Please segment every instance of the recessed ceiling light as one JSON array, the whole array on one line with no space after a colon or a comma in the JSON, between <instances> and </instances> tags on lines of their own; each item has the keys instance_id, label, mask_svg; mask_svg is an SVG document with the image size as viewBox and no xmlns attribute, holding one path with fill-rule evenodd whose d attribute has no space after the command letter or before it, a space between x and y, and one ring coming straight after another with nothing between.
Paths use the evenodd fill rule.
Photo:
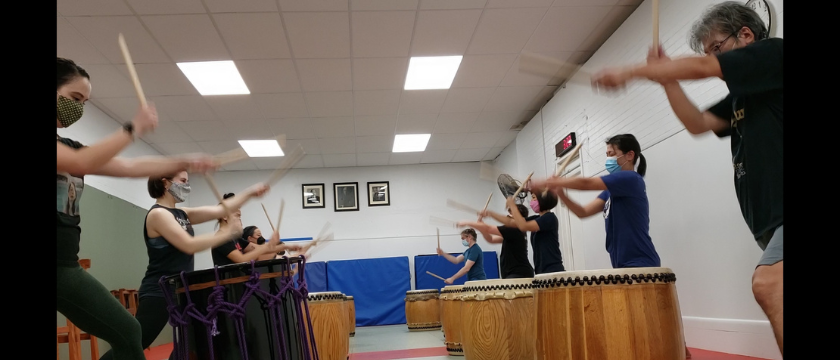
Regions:
<instances>
[{"instance_id":1,"label":"recessed ceiling light","mask_svg":"<svg viewBox=\"0 0 840 360\"><path fill-rule=\"evenodd\" d=\"M276 140L239 140L240 145L250 157L272 157L285 156L279 144Z\"/></svg>"},{"instance_id":2,"label":"recessed ceiling light","mask_svg":"<svg viewBox=\"0 0 840 360\"><path fill-rule=\"evenodd\" d=\"M249 90L237 69L233 61L209 61L205 62L176 63L180 69L200 94L205 96L210 95L233 95L250 94Z\"/></svg>"},{"instance_id":3,"label":"recessed ceiling light","mask_svg":"<svg viewBox=\"0 0 840 360\"><path fill-rule=\"evenodd\" d=\"M395 152L420 152L424 151L432 134L406 134L404 135L396 135L392 151Z\"/></svg>"},{"instance_id":4,"label":"recessed ceiling light","mask_svg":"<svg viewBox=\"0 0 840 360\"><path fill-rule=\"evenodd\" d=\"M409 90L440 89L449 89L456 74L463 56L441 56L439 57L412 57L410 61L404 89Z\"/></svg>"}]
</instances>

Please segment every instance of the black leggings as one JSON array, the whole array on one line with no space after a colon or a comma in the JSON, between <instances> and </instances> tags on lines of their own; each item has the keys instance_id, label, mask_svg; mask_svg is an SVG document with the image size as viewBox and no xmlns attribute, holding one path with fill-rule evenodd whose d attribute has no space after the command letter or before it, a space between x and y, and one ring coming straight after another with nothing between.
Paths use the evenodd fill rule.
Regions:
<instances>
[{"instance_id":1,"label":"black leggings","mask_svg":"<svg viewBox=\"0 0 840 360\"><path fill-rule=\"evenodd\" d=\"M161 332L168 323L169 317L166 300L162 297L147 296L139 299L136 317L141 329L142 335L142 348L145 349L149 347L160 334ZM110 350L99 359L104 360L122 359L122 357L115 356ZM171 353L169 359L174 360L173 354Z\"/></svg>"},{"instance_id":2,"label":"black leggings","mask_svg":"<svg viewBox=\"0 0 840 360\"><path fill-rule=\"evenodd\" d=\"M113 352L121 360L146 360L141 343L141 328L139 323L117 299L112 295L110 291L80 266L70 267L57 266L57 311L63 315L82 330L108 343L112 349L109 353Z\"/></svg>"}]
</instances>

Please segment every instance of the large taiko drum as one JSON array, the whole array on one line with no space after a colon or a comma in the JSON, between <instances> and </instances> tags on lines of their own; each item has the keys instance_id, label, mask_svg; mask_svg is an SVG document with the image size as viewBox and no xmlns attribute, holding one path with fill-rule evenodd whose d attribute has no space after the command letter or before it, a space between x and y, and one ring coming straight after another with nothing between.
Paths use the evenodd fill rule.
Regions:
<instances>
[{"instance_id":1,"label":"large taiko drum","mask_svg":"<svg viewBox=\"0 0 840 360\"><path fill-rule=\"evenodd\" d=\"M349 337L354 337L355 333L356 324L355 309L354 296L346 296L345 300L348 307L348 317L350 333Z\"/></svg>"},{"instance_id":2,"label":"large taiko drum","mask_svg":"<svg viewBox=\"0 0 840 360\"><path fill-rule=\"evenodd\" d=\"M346 360L349 356L349 333L345 300L345 295L340 292L317 292L308 294L308 302L313 332L319 360Z\"/></svg>"},{"instance_id":3,"label":"large taiko drum","mask_svg":"<svg viewBox=\"0 0 840 360\"><path fill-rule=\"evenodd\" d=\"M654 360L685 360L686 354L681 315L675 284L675 274L669 268L626 268L618 269L560 272L536 275L533 283L537 317L536 360L579 360L588 359L611 360L641 359Z\"/></svg>"},{"instance_id":4,"label":"large taiko drum","mask_svg":"<svg viewBox=\"0 0 840 360\"><path fill-rule=\"evenodd\" d=\"M439 299L441 304L441 319L444 335L444 343L449 354L455 356L464 356L462 345L461 309L462 305L461 296L463 285L451 285L445 287L441 290Z\"/></svg>"},{"instance_id":5,"label":"large taiko drum","mask_svg":"<svg viewBox=\"0 0 840 360\"><path fill-rule=\"evenodd\" d=\"M462 342L464 356L471 360L530 360L534 358L535 330L532 278L521 279L501 279L474 281L467 281L461 294L462 306L461 312Z\"/></svg>"},{"instance_id":6,"label":"large taiko drum","mask_svg":"<svg viewBox=\"0 0 840 360\"><path fill-rule=\"evenodd\" d=\"M425 289L421 290L406 291L405 306L406 321L409 331L428 331L441 329L440 308L438 301L439 290L433 289Z\"/></svg>"}]
</instances>

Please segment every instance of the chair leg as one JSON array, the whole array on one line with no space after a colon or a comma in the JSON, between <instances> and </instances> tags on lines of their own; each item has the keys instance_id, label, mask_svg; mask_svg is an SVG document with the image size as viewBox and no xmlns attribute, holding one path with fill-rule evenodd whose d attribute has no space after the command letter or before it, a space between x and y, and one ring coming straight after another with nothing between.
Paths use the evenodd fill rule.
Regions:
<instances>
[{"instance_id":1,"label":"chair leg","mask_svg":"<svg viewBox=\"0 0 840 360\"><path fill-rule=\"evenodd\" d=\"M97 338L92 335L90 335L90 346L91 360L98 360L99 358L98 345Z\"/></svg>"}]
</instances>

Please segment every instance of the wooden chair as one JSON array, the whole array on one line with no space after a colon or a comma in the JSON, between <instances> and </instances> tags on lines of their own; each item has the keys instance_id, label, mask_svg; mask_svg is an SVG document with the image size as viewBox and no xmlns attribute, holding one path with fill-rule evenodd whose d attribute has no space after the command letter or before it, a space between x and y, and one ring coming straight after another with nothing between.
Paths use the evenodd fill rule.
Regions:
<instances>
[{"instance_id":1,"label":"wooden chair","mask_svg":"<svg viewBox=\"0 0 840 360\"><path fill-rule=\"evenodd\" d=\"M60 359L59 345L67 342L69 351L69 360L82 360L81 344L81 340L89 340L90 346L91 360L99 360L98 343L96 337L84 332L73 324L70 320L66 320L66 326L57 327L57 360ZM82 259L78 261L84 270L90 269L90 259Z\"/></svg>"}]
</instances>

